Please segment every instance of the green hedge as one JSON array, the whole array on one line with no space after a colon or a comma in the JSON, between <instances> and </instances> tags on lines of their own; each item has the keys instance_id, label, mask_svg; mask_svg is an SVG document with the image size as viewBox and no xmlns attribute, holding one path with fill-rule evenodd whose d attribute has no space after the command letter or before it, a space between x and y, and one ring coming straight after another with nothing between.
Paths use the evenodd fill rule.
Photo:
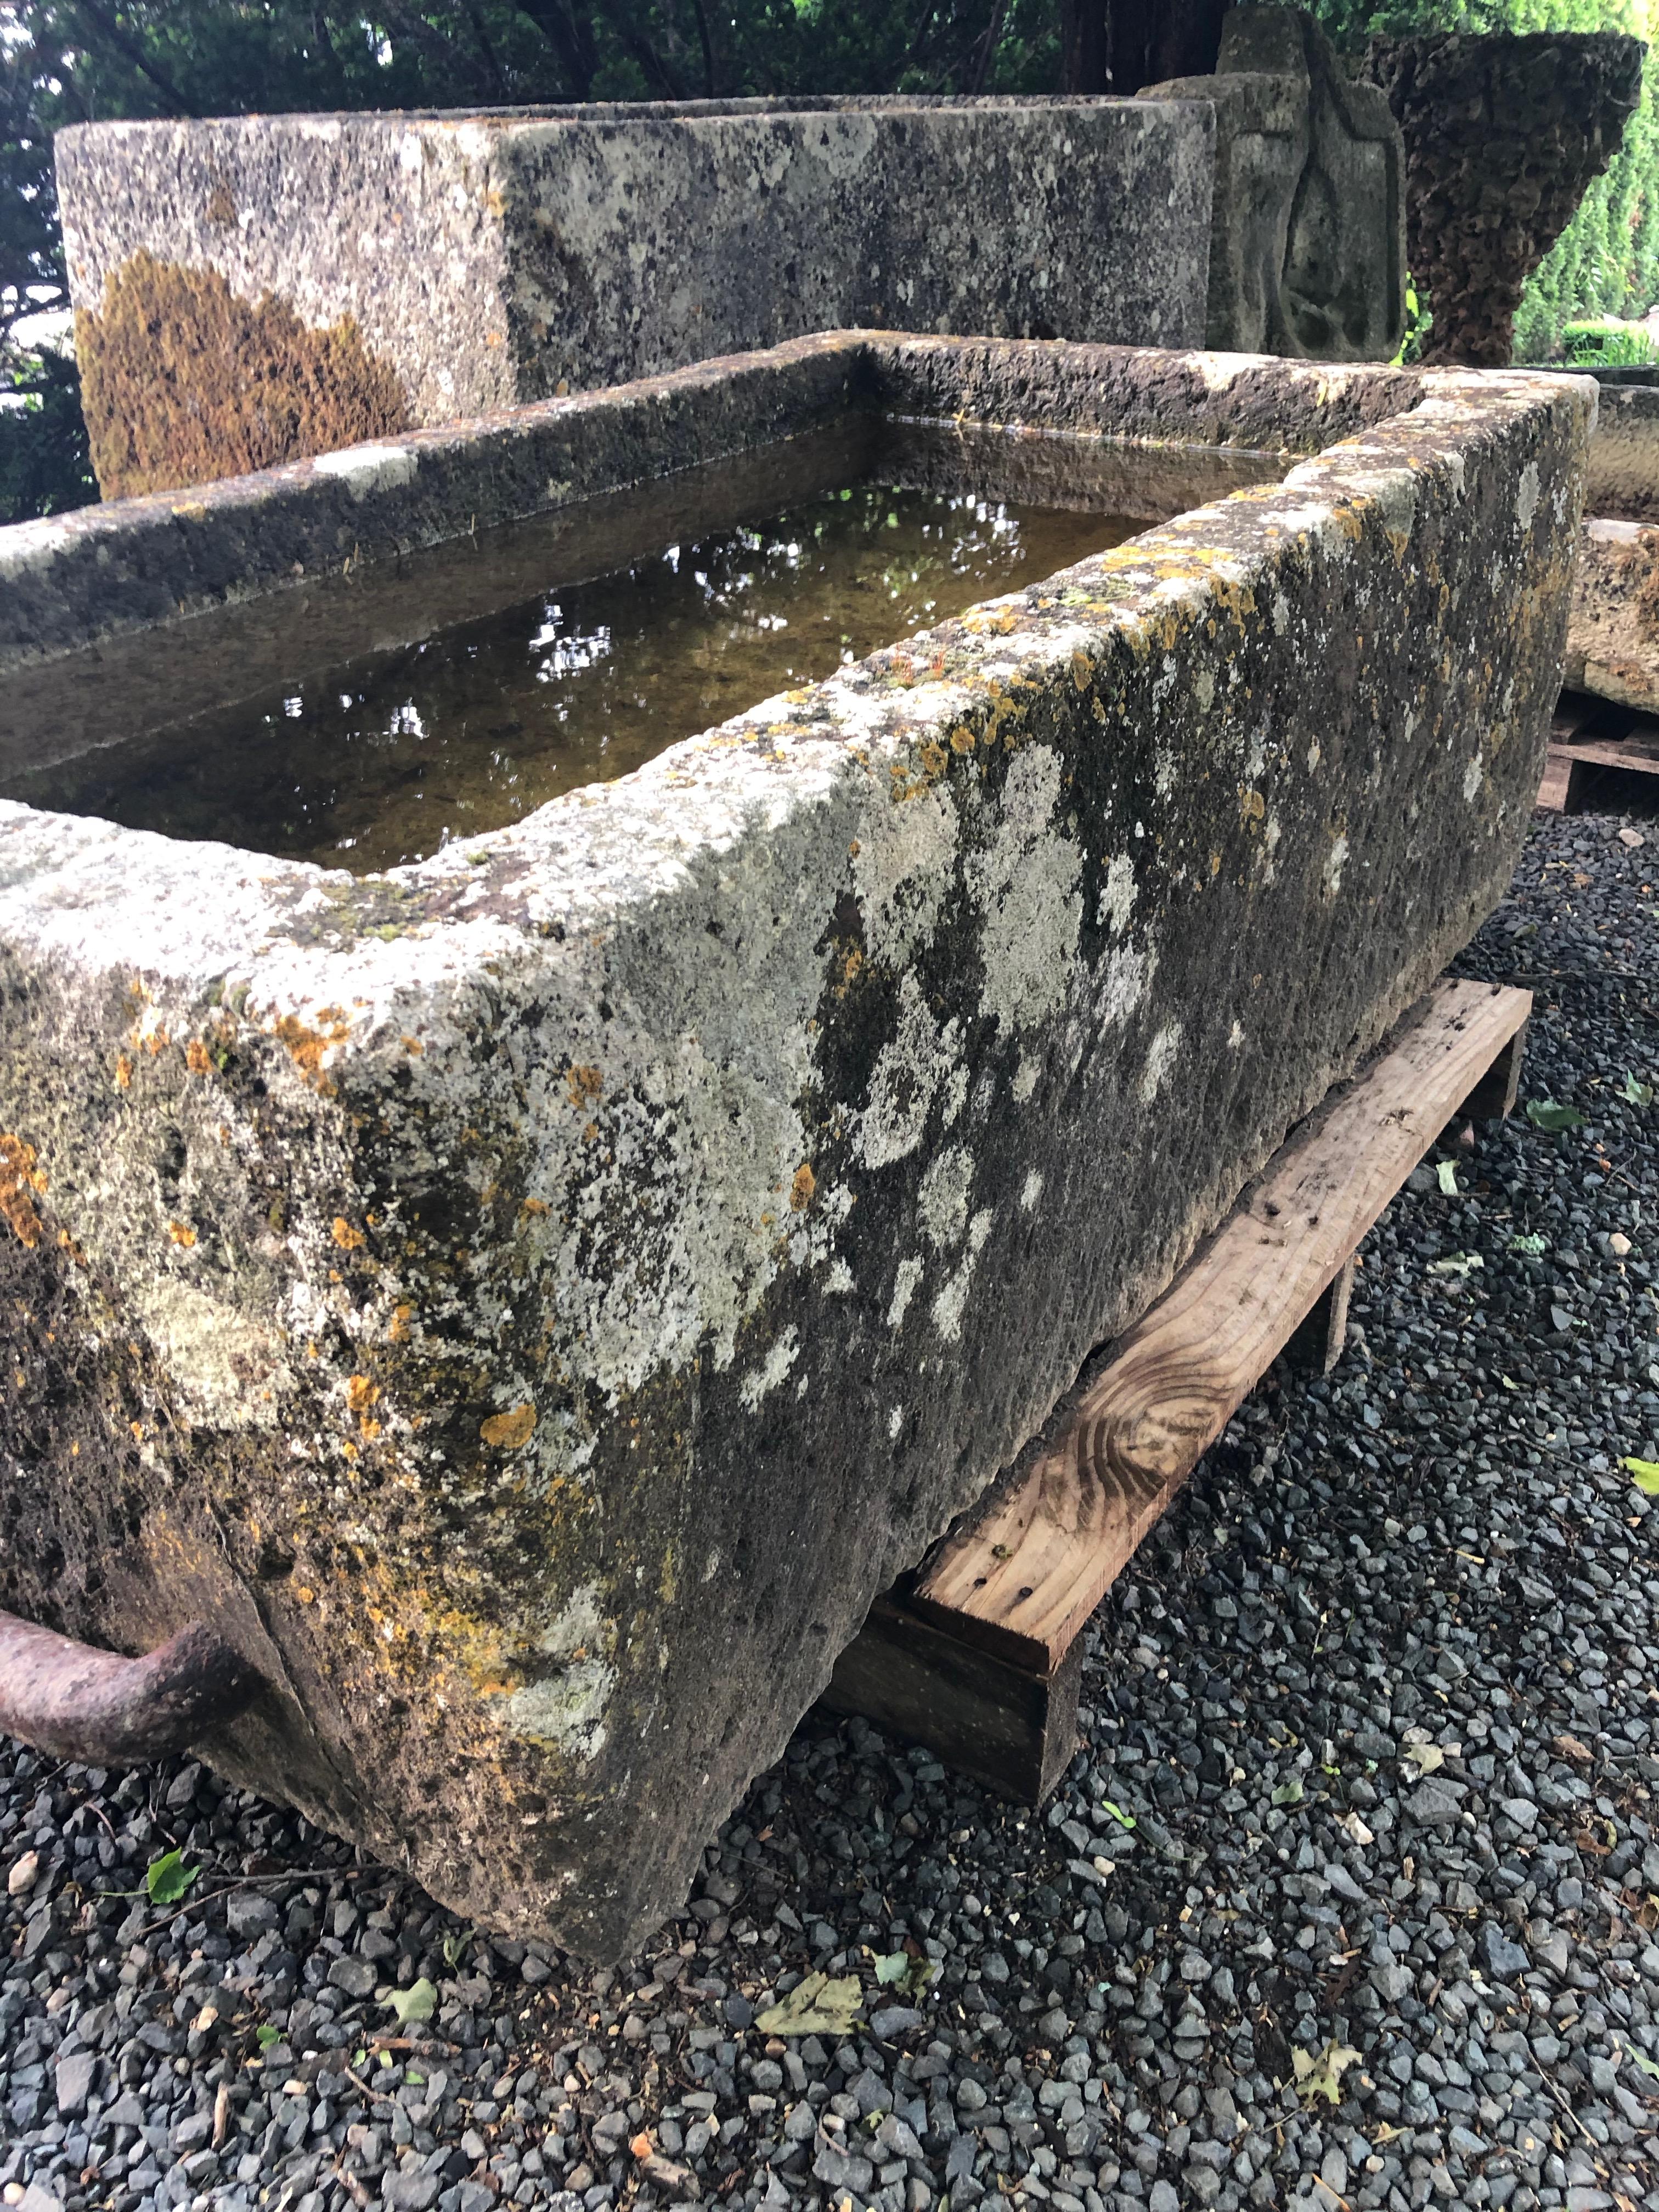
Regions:
<instances>
[{"instance_id":1,"label":"green hedge","mask_svg":"<svg viewBox=\"0 0 1659 2212\"><path fill-rule=\"evenodd\" d=\"M1544 360L1561 354L1565 325L1597 316L1639 317L1659 300L1659 119L1656 119L1654 88L1659 82L1659 61L1650 51L1642 100L1609 170L1592 184L1575 218L1531 279L1516 319L1516 354L1519 360ZM1659 0L1415 0L1415 5L1369 6L1361 0L1308 0L1338 43L1352 49L1373 33L1400 34L1437 29L1477 32L1624 31L1659 44Z\"/></svg>"}]
</instances>

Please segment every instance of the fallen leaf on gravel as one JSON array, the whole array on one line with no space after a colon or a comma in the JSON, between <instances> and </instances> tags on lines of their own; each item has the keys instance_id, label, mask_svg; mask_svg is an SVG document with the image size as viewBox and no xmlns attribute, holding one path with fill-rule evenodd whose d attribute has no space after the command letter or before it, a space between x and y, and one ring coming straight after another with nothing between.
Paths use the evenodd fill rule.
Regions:
<instances>
[{"instance_id":1,"label":"fallen leaf on gravel","mask_svg":"<svg viewBox=\"0 0 1659 2212\"><path fill-rule=\"evenodd\" d=\"M872 1954L878 1983L884 1987L892 1987L906 1993L919 1993L936 1977L939 1966L933 1961L901 1950L890 1954Z\"/></svg>"},{"instance_id":2,"label":"fallen leaf on gravel","mask_svg":"<svg viewBox=\"0 0 1659 2212\"><path fill-rule=\"evenodd\" d=\"M151 1903L165 1905L178 1903L198 1879L201 1870L199 1867L185 1868L181 1852L175 1849L153 1860L146 1869L144 1887Z\"/></svg>"},{"instance_id":3,"label":"fallen leaf on gravel","mask_svg":"<svg viewBox=\"0 0 1659 2212\"><path fill-rule=\"evenodd\" d=\"M1292 1775L1287 1781L1277 1786L1272 1793L1272 1804L1280 1807L1293 1807L1304 1802L1305 1793L1300 1775Z\"/></svg>"},{"instance_id":4,"label":"fallen leaf on gravel","mask_svg":"<svg viewBox=\"0 0 1659 2212\"><path fill-rule=\"evenodd\" d=\"M1438 1164L1437 1170L1437 1178L1439 1189L1443 1194L1455 1196L1459 1194L1455 1163L1451 1161L1443 1161Z\"/></svg>"},{"instance_id":5,"label":"fallen leaf on gravel","mask_svg":"<svg viewBox=\"0 0 1659 2212\"><path fill-rule=\"evenodd\" d=\"M1338 1824L1358 1845L1365 1846L1375 1841L1374 1833L1364 1821L1357 1811L1351 1810L1340 1817Z\"/></svg>"},{"instance_id":6,"label":"fallen leaf on gravel","mask_svg":"<svg viewBox=\"0 0 1659 2212\"><path fill-rule=\"evenodd\" d=\"M1642 1083L1630 1071L1626 1071L1618 1095L1626 1102L1640 1107L1647 1107L1653 1103L1655 1094L1653 1085Z\"/></svg>"},{"instance_id":7,"label":"fallen leaf on gravel","mask_svg":"<svg viewBox=\"0 0 1659 2212\"><path fill-rule=\"evenodd\" d=\"M1528 1100L1525 1109L1528 1119L1536 1127L1548 1133L1559 1133L1583 1127L1585 1124L1585 1117L1571 1106L1548 1100Z\"/></svg>"},{"instance_id":8,"label":"fallen leaf on gravel","mask_svg":"<svg viewBox=\"0 0 1659 2212\"><path fill-rule=\"evenodd\" d=\"M422 1976L406 1989L392 1989L382 2001L386 2008L394 2012L400 2023L405 2025L422 2023L431 2019L436 2006L436 1990L429 1979Z\"/></svg>"},{"instance_id":9,"label":"fallen leaf on gravel","mask_svg":"<svg viewBox=\"0 0 1659 2212\"><path fill-rule=\"evenodd\" d=\"M1316 2095L1324 2095L1333 2106L1341 2103L1340 2076L1360 2057L1357 2048L1339 2044L1334 2039L1316 2057L1301 2047L1293 2047L1291 2053L1293 2072L1298 2094L1307 2100Z\"/></svg>"},{"instance_id":10,"label":"fallen leaf on gravel","mask_svg":"<svg viewBox=\"0 0 1659 2212\"><path fill-rule=\"evenodd\" d=\"M1552 1739L1553 1748L1563 1758L1579 1764L1589 1765L1593 1758L1589 1748L1578 1739L1570 1734L1561 1733Z\"/></svg>"},{"instance_id":11,"label":"fallen leaf on gravel","mask_svg":"<svg viewBox=\"0 0 1659 2212\"><path fill-rule=\"evenodd\" d=\"M1445 1754L1441 1747L1431 1743L1410 1742L1404 1746L1401 1760L1409 1762L1415 1767L1417 1778L1420 1778L1442 1768L1444 1765Z\"/></svg>"},{"instance_id":12,"label":"fallen leaf on gravel","mask_svg":"<svg viewBox=\"0 0 1659 2212\"><path fill-rule=\"evenodd\" d=\"M858 2017L861 1994L857 1977L833 1980L822 1972L808 1975L778 2003L757 2016L753 2025L758 2034L785 2036L847 2033Z\"/></svg>"},{"instance_id":13,"label":"fallen leaf on gravel","mask_svg":"<svg viewBox=\"0 0 1659 2212\"><path fill-rule=\"evenodd\" d=\"M39 1852L29 1850L22 1855L13 1865L8 1875L7 1891L9 1897L16 1897L33 1886L39 1874Z\"/></svg>"},{"instance_id":14,"label":"fallen leaf on gravel","mask_svg":"<svg viewBox=\"0 0 1659 2212\"><path fill-rule=\"evenodd\" d=\"M1484 1267L1484 1259L1480 1255L1459 1251L1431 1264L1427 1272L1431 1275L1466 1277L1472 1272Z\"/></svg>"},{"instance_id":15,"label":"fallen leaf on gravel","mask_svg":"<svg viewBox=\"0 0 1659 2212\"><path fill-rule=\"evenodd\" d=\"M1637 1487L1646 1495L1659 1497L1659 1463L1632 1456L1622 1457L1620 1463L1631 1474Z\"/></svg>"},{"instance_id":16,"label":"fallen leaf on gravel","mask_svg":"<svg viewBox=\"0 0 1659 2212\"><path fill-rule=\"evenodd\" d=\"M1626 2055L1644 2075L1659 2081L1659 2064L1642 2052L1626 2045Z\"/></svg>"},{"instance_id":17,"label":"fallen leaf on gravel","mask_svg":"<svg viewBox=\"0 0 1659 2212\"><path fill-rule=\"evenodd\" d=\"M654 2145L649 2133L642 2131L631 2140L629 2145L630 2153L636 2160L643 2160L653 2154Z\"/></svg>"}]
</instances>

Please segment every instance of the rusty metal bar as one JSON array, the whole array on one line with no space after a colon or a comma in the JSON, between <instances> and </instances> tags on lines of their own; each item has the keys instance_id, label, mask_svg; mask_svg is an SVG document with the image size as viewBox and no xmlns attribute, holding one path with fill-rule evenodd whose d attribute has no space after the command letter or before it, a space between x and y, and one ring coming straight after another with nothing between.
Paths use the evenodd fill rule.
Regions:
<instances>
[{"instance_id":1,"label":"rusty metal bar","mask_svg":"<svg viewBox=\"0 0 1659 2212\"><path fill-rule=\"evenodd\" d=\"M260 1677L240 1654L203 1623L191 1624L150 1653L137 1659L106 1652L0 1611L0 1730L51 1756L96 1765L141 1763L179 1751L245 1709L260 1688Z\"/></svg>"}]
</instances>

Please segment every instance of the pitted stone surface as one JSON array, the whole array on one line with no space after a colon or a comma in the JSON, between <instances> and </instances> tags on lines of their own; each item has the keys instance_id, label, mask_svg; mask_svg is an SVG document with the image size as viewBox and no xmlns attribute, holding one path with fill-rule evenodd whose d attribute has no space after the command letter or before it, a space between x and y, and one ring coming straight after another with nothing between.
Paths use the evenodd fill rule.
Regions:
<instances>
[{"instance_id":1,"label":"pitted stone surface","mask_svg":"<svg viewBox=\"0 0 1659 2212\"><path fill-rule=\"evenodd\" d=\"M1122 429L1188 417L1195 438L1269 423L1306 453L1281 483L1241 493L672 749L633 777L569 795L514 827L377 880L0 807L0 1309L19 1385L0 1397L0 1603L129 1646L205 1616L254 1656L272 1685L265 1706L207 1748L494 1924L614 1956L681 1896L704 1838L823 1684L870 1601L1035 1431L1087 1352L1142 1310L1285 1133L1427 984L1503 891L1530 812L1560 660L1593 393L1582 380L1316 370L1238 358L894 339L860 341L875 398L896 410ZM258 525L259 493L228 486L186 542ZM365 507L420 496L422 469L374 471ZM281 482L290 515L338 495L317 472ZM33 559L115 539L65 526Z\"/></svg>"},{"instance_id":2,"label":"pitted stone surface","mask_svg":"<svg viewBox=\"0 0 1659 2212\"><path fill-rule=\"evenodd\" d=\"M93 445L106 495L173 488L201 476L209 428L223 422L228 453L246 451L242 391L250 374L261 382L260 422L288 425L276 462L319 450L331 422L357 409L360 436L397 423L381 397L389 379L412 426L448 422L569 390L586 391L823 329L860 325L1184 346L1203 340L1214 123L1209 105L1053 99L902 98L752 102L84 125L58 136L58 180ZM335 410L311 404L315 358L332 346L342 398ZM146 376L136 330L149 331L155 371Z\"/></svg>"}]
</instances>

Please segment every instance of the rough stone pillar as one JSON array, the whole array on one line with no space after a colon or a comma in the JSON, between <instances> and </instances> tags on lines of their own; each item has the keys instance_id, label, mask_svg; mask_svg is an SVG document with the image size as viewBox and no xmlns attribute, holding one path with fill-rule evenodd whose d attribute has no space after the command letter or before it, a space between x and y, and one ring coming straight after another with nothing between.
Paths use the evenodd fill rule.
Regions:
<instances>
[{"instance_id":1,"label":"rough stone pillar","mask_svg":"<svg viewBox=\"0 0 1659 2212\"><path fill-rule=\"evenodd\" d=\"M1512 357L1514 318L1526 279L1563 232L1592 179L1608 167L1640 95L1644 46L1624 35L1542 33L1520 36L1429 35L1370 42L1363 67L1366 78L1383 90L1403 132L1407 155L1407 231L1409 268L1430 296L1433 317L1423 357L1478 367L1506 367Z\"/></svg>"}]
</instances>

